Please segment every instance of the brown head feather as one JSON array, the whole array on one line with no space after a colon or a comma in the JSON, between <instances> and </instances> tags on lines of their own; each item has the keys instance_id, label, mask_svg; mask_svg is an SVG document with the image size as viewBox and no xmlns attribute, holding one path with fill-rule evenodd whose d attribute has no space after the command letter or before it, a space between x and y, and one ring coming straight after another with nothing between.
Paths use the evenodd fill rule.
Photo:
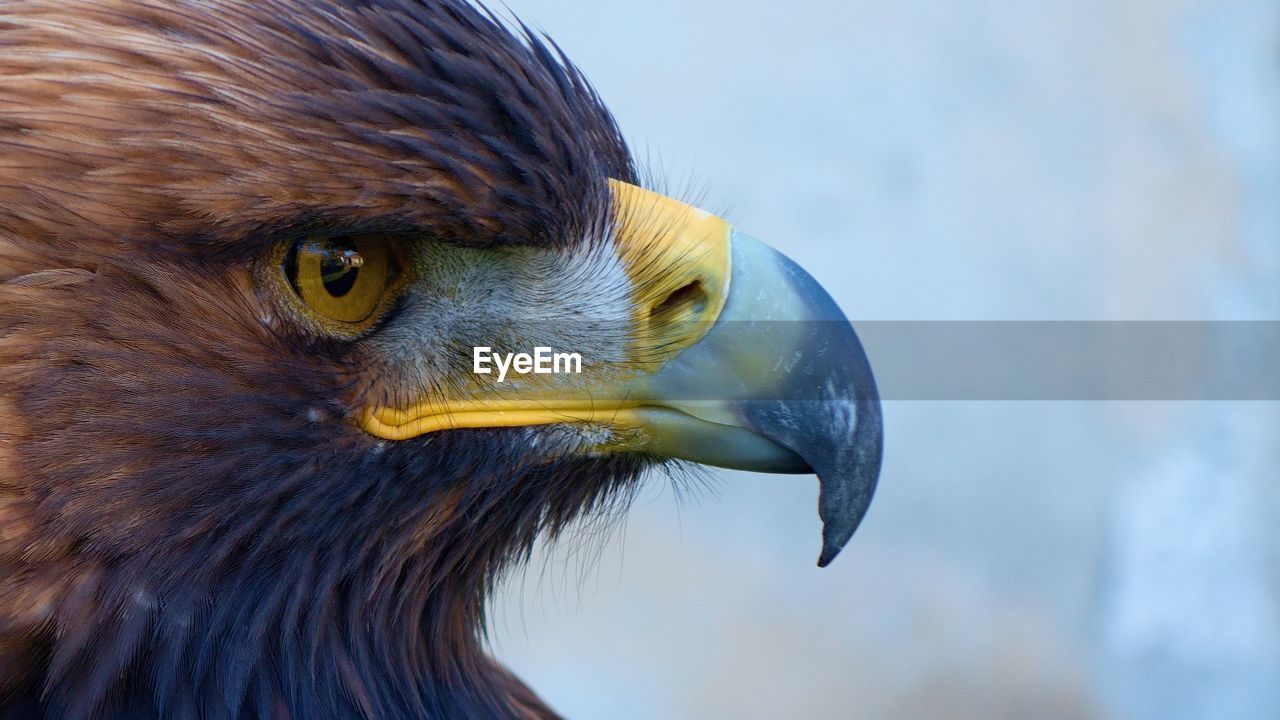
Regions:
<instances>
[{"instance_id":1,"label":"brown head feather","mask_svg":"<svg viewBox=\"0 0 1280 720\"><path fill-rule=\"evenodd\" d=\"M56 246L71 259L131 242L202 238L214 243L239 240L284 222L328 219L427 228L445 238L471 242L554 242L576 213L587 213L602 174L628 179L633 173L616 129L581 76L538 41L520 43L492 18L461 2L257 0L26 0L3 4L0 15L0 234L22 240L43 256Z\"/></svg>"},{"instance_id":2,"label":"brown head feather","mask_svg":"<svg viewBox=\"0 0 1280 720\"><path fill-rule=\"evenodd\" d=\"M351 428L341 401L362 358L350 347L302 342L277 324L253 284L253 260L283 236L312 228L406 232L462 243L567 243L584 236L607 209L607 177L630 180L635 172L615 125L581 75L541 40L512 31L462 0L17 0L0 3L0 718L296 717L551 717L551 713L480 649L484 596L500 570L548 527L553 531L634 478L636 467L588 467L515 455L502 432L385 447Z\"/></svg>"}]
</instances>

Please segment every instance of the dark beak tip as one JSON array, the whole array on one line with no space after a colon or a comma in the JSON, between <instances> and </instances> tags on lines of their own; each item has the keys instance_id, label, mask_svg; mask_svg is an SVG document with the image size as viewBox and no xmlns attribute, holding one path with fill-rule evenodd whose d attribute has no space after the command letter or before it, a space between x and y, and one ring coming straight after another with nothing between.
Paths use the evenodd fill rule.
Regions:
<instances>
[{"instance_id":1,"label":"dark beak tip","mask_svg":"<svg viewBox=\"0 0 1280 720\"><path fill-rule=\"evenodd\" d=\"M847 516L832 518L824 522L823 531L823 545L817 564L819 568L824 568L831 564L850 540L860 523L862 513L856 513L853 517Z\"/></svg>"},{"instance_id":2,"label":"dark beak tip","mask_svg":"<svg viewBox=\"0 0 1280 720\"><path fill-rule=\"evenodd\" d=\"M824 543L823 549L817 561L817 567L824 568L831 564L842 549L842 545L833 545Z\"/></svg>"},{"instance_id":3,"label":"dark beak tip","mask_svg":"<svg viewBox=\"0 0 1280 720\"><path fill-rule=\"evenodd\" d=\"M843 549L861 525L869 509L878 484L882 461L883 437L877 404L867 407L877 411L863 413L867 421L855 433L855 445L860 451L853 454L852 464L837 463L834 470L823 471L833 466L821 462L818 474L820 489L818 513L823 523L821 552L817 563L818 567L827 567Z\"/></svg>"}]
</instances>

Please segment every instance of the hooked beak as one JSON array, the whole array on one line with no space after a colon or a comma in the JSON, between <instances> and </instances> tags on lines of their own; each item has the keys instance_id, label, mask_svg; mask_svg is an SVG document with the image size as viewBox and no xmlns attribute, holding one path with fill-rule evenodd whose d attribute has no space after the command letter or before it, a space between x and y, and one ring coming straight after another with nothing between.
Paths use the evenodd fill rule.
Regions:
<instances>
[{"instance_id":1,"label":"hooked beak","mask_svg":"<svg viewBox=\"0 0 1280 720\"><path fill-rule=\"evenodd\" d=\"M751 471L816 474L820 482L819 513L824 525L819 567L829 565L857 529L873 497L881 464L883 437L879 398L869 362L853 328L827 292L795 262L708 213L626 183L611 181L615 204L615 243L632 285L632 345L629 362L598 368L573 382L516 384L496 394L492 386L458 397L425 399L410 408L370 407L361 418L362 427L375 436L397 440L443 429L522 426L557 423L595 423L616 431L596 452L633 452Z\"/></svg>"},{"instance_id":2,"label":"hooked beak","mask_svg":"<svg viewBox=\"0 0 1280 720\"><path fill-rule=\"evenodd\" d=\"M652 380L653 395L692 419L653 420L654 445L672 456L718 466L766 472L817 474L821 483L819 511L824 527L819 567L830 563L856 530L871 503L880 470L883 435L879 398L869 362L852 327L824 289L802 268L775 250L743 234L732 233L733 281L721 316L701 340L666 364Z\"/></svg>"}]
</instances>

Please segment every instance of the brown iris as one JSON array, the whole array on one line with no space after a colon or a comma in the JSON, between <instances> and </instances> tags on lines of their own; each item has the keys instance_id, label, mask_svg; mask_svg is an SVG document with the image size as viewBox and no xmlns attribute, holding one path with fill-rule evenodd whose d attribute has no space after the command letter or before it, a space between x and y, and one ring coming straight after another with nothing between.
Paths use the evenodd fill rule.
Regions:
<instances>
[{"instance_id":1,"label":"brown iris","mask_svg":"<svg viewBox=\"0 0 1280 720\"><path fill-rule=\"evenodd\" d=\"M394 258L387 242L381 239L348 236L321 240L302 240L292 247L285 260L285 272L293 289L307 306L324 319L346 323L361 323L370 319L381 306L396 271Z\"/></svg>"}]
</instances>

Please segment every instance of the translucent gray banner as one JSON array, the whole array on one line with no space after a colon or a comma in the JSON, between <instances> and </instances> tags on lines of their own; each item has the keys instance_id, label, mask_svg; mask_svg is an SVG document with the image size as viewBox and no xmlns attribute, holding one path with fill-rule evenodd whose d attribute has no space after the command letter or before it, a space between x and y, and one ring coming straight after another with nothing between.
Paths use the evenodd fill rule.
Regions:
<instances>
[{"instance_id":1,"label":"translucent gray banner","mask_svg":"<svg viewBox=\"0 0 1280 720\"><path fill-rule=\"evenodd\" d=\"M1280 321L862 321L851 323L868 354L883 400L1280 400ZM617 370L619 355L601 356L585 338L623 338L633 327L573 319L519 318L506 338L485 339L483 344L511 350L532 350L522 346L536 343L561 351L581 352L586 383ZM841 344L823 342L827 333L848 333L849 323L833 321L719 323L714 334L726 357L772 345L801 348L818 354ZM717 391L710 387L688 389L692 396L704 391L710 400ZM785 368L762 369L760 374L785 373Z\"/></svg>"},{"instance_id":2,"label":"translucent gray banner","mask_svg":"<svg viewBox=\"0 0 1280 720\"><path fill-rule=\"evenodd\" d=\"M1270 321L971 321L959 322L863 322L854 324L873 365L882 397L891 400L1280 400L1280 322Z\"/></svg>"}]
</instances>

